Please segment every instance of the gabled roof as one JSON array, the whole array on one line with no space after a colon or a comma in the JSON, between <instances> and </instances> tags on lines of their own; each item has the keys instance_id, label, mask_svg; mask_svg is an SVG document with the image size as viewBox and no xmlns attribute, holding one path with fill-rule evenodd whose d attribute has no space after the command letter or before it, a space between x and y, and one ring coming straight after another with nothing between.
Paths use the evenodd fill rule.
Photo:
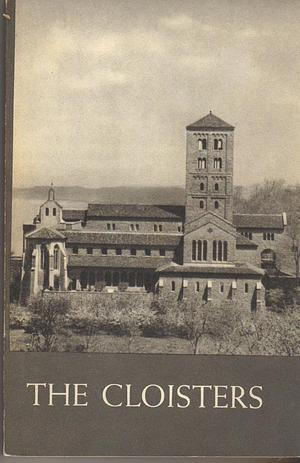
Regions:
<instances>
[{"instance_id":1,"label":"gabled roof","mask_svg":"<svg viewBox=\"0 0 300 463\"><path fill-rule=\"evenodd\" d=\"M237 238L236 245L242 247L250 247L257 248L258 246L254 241L250 240L246 237L240 234L237 234Z\"/></svg>"},{"instance_id":2,"label":"gabled roof","mask_svg":"<svg viewBox=\"0 0 300 463\"><path fill-rule=\"evenodd\" d=\"M156 272L170 274L168 273L184 274L188 274L190 273L200 275L222 275L226 278L227 276L231 277L236 276L248 275L261 276L265 274L264 270L249 264L240 263L236 263L231 266L203 265L191 264L187 264L181 265L172 263L168 266L165 265L158 268Z\"/></svg>"},{"instance_id":3,"label":"gabled roof","mask_svg":"<svg viewBox=\"0 0 300 463\"><path fill-rule=\"evenodd\" d=\"M282 214L234 214L233 218L233 222L237 228L258 229L256 228L267 229L283 229L284 227Z\"/></svg>"},{"instance_id":4,"label":"gabled roof","mask_svg":"<svg viewBox=\"0 0 300 463\"><path fill-rule=\"evenodd\" d=\"M73 256L69 256L68 261L68 266L73 267L86 267L109 268L134 268L155 269L161 265L168 263L172 263L170 259L162 257L153 257L133 256L135 257L127 256L89 256L87 255L83 256L75 255Z\"/></svg>"},{"instance_id":5,"label":"gabled roof","mask_svg":"<svg viewBox=\"0 0 300 463\"><path fill-rule=\"evenodd\" d=\"M216 116L210 111L210 113L197 121L191 124L186 127L187 130L217 130L215 129L231 131L234 130L234 126L231 125Z\"/></svg>"},{"instance_id":6,"label":"gabled roof","mask_svg":"<svg viewBox=\"0 0 300 463\"><path fill-rule=\"evenodd\" d=\"M162 205L121 204L97 204L92 203L88 205L87 216L89 218L113 218L148 219L167 219L184 220L184 214L185 210L184 206Z\"/></svg>"},{"instance_id":7,"label":"gabled roof","mask_svg":"<svg viewBox=\"0 0 300 463\"><path fill-rule=\"evenodd\" d=\"M65 236L57 230L46 227L42 227L37 229L26 235L26 238L35 239L47 239L51 240L54 239L58 239L60 240L65 239Z\"/></svg>"},{"instance_id":8,"label":"gabled roof","mask_svg":"<svg viewBox=\"0 0 300 463\"><path fill-rule=\"evenodd\" d=\"M99 232L63 231L67 239L67 243L75 243L107 245L136 245L147 246L151 245L158 246L168 246L177 247L181 240L181 235L153 233L152 234L132 233L104 232Z\"/></svg>"},{"instance_id":9,"label":"gabled roof","mask_svg":"<svg viewBox=\"0 0 300 463\"><path fill-rule=\"evenodd\" d=\"M42 207L49 202L54 203L61 209L63 207L54 199L49 199L49 198L41 204L40 208Z\"/></svg>"},{"instance_id":10,"label":"gabled roof","mask_svg":"<svg viewBox=\"0 0 300 463\"><path fill-rule=\"evenodd\" d=\"M205 226L209 223L215 224L213 225L224 230L231 235L236 236L236 230L233 224L223 217L211 211L206 211L201 215L191 220L185 224L185 235L189 234L198 229Z\"/></svg>"},{"instance_id":11,"label":"gabled roof","mask_svg":"<svg viewBox=\"0 0 300 463\"><path fill-rule=\"evenodd\" d=\"M62 214L62 216L63 220L68 221L77 221L81 220L84 221L86 216L86 210L78 209L63 209Z\"/></svg>"}]
</instances>

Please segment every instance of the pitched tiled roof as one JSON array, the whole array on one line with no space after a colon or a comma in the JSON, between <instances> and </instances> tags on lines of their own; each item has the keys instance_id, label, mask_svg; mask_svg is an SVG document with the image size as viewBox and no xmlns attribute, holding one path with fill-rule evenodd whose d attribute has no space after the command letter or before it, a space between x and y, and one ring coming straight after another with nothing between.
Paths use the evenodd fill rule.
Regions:
<instances>
[{"instance_id":1,"label":"pitched tiled roof","mask_svg":"<svg viewBox=\"0 0 300 463\"><path fill-rule=\"evenodd\" d=\"M159 246L162 245L175 247L179 245L181 239L181 235L151 234L129 233L105 232L87 232L65 231L64 233L67 238L67 242L79 244L79 243L90 244L108 244L117 245L122 244L127 245L155 245Z\"/></svg>"},{"instance_id":2,"label":"pitched tiled roof","mask_svg":"<svg viewBox=\"0 0 300 463\"><path fill-rule=\"evenodd\" d=\"M187 130L207 130L211 129L230 130L234 130L234 126L231 125L221 119L210 112L210 113L197 121L191 124L186 127Z\"/></svg>"},{"instance_id":3,"label":"pitched tiled roof","mask_svg":"<svg viewBox=\"0 0 300 463\"><path fill-rule=\"evenodd\" d=\"M86 216L86 210L74 209L70 210L64 209L63 208L62 215L63 220L68 221L77 221L81 220L84 221Z\"/></svg>"},{"instance_id":4,"label":"pitched tiled roof","mask_svg":"<svg viewBox=\"0 0 300 463\"><path fill-rule=\"evenodd\" d=\"M156 205L112 204L88 204L87 217L116 218L145 219L169 219L184 220L184 206L162 205Z\"/></svg>"},{"instance_id":5,"label":"pitched tiled roof","mask_svg":"<svg viewBox=\"0 0 300 463\"><path fill-rule=\"evenodd\" d=\"M258 246L254 241L250 240L246 237L238 233L236 243L237 246L250 247L257 248Z\"/></svg>"},{"instance_id":6,"label":"pitched tiled roof","mask_svg":"<svg viewBox=\"0 0 300 463\"><path fill-rule=\"evenodd\" d=\"M73 267L90 267L113 268L136 268L155 269L161 265L171 263L170 259L162 257L124 256L91 256L87 255L83 256L73 255L68 258L68 266Z\"/></svg>"},{"instance_id":7,"label":"pitched tiled roof","mask_svg":"<svg viewBox=\"0 0 300 463\"><path fill-rule=\"evenodd\" d=\"M233 222L237 228L252 228L273 229L283 229L283 219L282 214L235 214L233 217Z\"/></svg>"},{"instance_id":8,"label":"pitched tiled roof","mask_svg":"<svg viewBox=\"0 0 300 463\"><path fill-rule=\"evenodd\" d=\"M27 238L36 239L47 239L51 240L53 239L57 239L61 240L66 238L63 234L56 230L48 227L43 227L37 229L30 233L26 235Z\"/></svg>"},{"instance_id":9,"label":"pitched tiled roof","mask_svg":"<svg viewBox=\"0 0 300 463\"><path fill-rule=\"evenodd\" d=\"M160 273L173 273L182 274L191 273L205 275L212 274L216 275L217 274L227 276L234 276L238 277L240 275L264 275L265 272L261 269L257 267L245 264L237 263L231 266L201 265L180 265L172 263L170 266L163 266L156 270Z\"/></svg>"}]
</instances>

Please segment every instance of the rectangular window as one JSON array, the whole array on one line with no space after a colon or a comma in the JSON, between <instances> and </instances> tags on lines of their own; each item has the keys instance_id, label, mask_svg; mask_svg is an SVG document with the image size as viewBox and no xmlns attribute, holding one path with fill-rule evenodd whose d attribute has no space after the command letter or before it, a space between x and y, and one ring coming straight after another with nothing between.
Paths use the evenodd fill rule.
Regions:
<instances>
[{"instance_id":1,"label":"rectangular window","mask_svg":"<svg viewBox=\"0 0 300 463\"><path fill-rule=\"evenodd\" d=\"M147 256L151 256L151 249L150 248L146 248L145 251L145 255Z\"/></svg>"},{"instance_id":2,"label":"rectangular window","mask_svg":"<svg viewBox=\"0 0 300 463\"><path fill-rule=\"evenodd\" d=\"M53 216L56 216L56 208L53 208Z\"/></svg>"},{"instance_id":3,"label":"rectangular window","mask_svg":"<svg viewBox=\"0 0 300 463\"><path fill-rule=\"evenodd\" d=\"M113 222L112 227L112 229L115 230L116 228L116 226Z\"/></svg>"},{"instance_id":4,"label":"rectangular window","mask_svg":"<svg viewBox=\"0 0 300 463\"><path fill-rule=\"evenodd\" d=\"M92 255L93 253L93 248L92 247L88 247L87 250L87 254Z\"/></svg>"},{"instance_id":5,"label":"rectangular window","mask_svg":"<svg viewBox=\"0 0 300 463\"><path fill-rule=\"evenodd\" d=\"M224 293L224 283L220 283L220 293Z\"/></svg>"},{"instance_id":6,"label":"rectangular window","mask_svg":"<svg viewBox=\"0 0 300 463\"><path fill-rule=\"evenodd\" d=\"M130 224L130 230L133 231L134 231L134 224Z\"/></svg>"},{"instance_id":7,"label":"rectangular window","mask_svg":"<svg viewBox=\"0 0 300 463\"><path fill-rule=\"evenodd\" d=\"M165 256L166 254L165 249L160 249L159 252L160 256Z\"/></svg>"},{"instance_id":8,"label":"rectangular window","mask_svg":"<svg viewBox=\"0 0 300 463\"><path fill-rule=\"evenodd\" d=\"M72 251L73 254L78 254L78 246L73 246Z\"/></svg>"},{"instance_id":9,"label":"rectangular window","mask_svg":"<svg viewBox=\"0 0 300 463\"><path fill-rule=\"evenodd\" d=\"M107 255L107 248L102 248L101 251L102 255Z\"/></svg>"},{"instance_id":10,"label":"rectangular window","mask_svg":"<svg viewBox=\"0 0 300 463\"><path fill-rule=\"evenodd\" d=\"M162 225L159 225L159 230L161 233L163 229Z\"/></svg>"},{"instance_id":11,"label":"rectangular window","mask_svg":"<svg viewBox=\"0 0 300 463\"><path fill-rule=\"evenodd\" d=\"M111 224L109 223L107 223L107 230L111 230Z\"/></svg>"},{"instance_id":12,"label":"rectangular window","mask_svg":"<svg viewBox=\"0 0 300 463\"><path fill-rule=\"evenodd\" d=\"M200 292L200 283L201 282L197 281L195 287L196 292Z\"/></svg>"},{"instance_id":13,"label":"rectangular window","mask_svg":"<svg viewBox=\"0 0 300 463\"><path fill-rule=\"evenodd\" d=\"M181 226L178 226L178 232L181 232Z\"/></svg>"},{"instance_id":14,"label":"rectangular window","mask_svg":"<svg viewBox=\"0 0 300 463\"><path fill-rule=\"evenodd\" d=\"M132 256L136 256L137 251L136 250L135 248L131 248L130 253Z\"/></svg>"},{"instance_id":15,"label":"rectangular window","mask_svg":"<svg viewBox=\"0 0 300 463\"><path fill-rule=\"evenodd\" d=\"M248 283L245 283L245 293L248 293L249 291L249 287Z\"/></svg>"},{"instance_id":16,"label":"rectangular window","mask_svg":"<svg viewBox=\"0 0 300 463\"><path fill-rule=\"evenodd\" d=\"M176 288L175 281L172 281L171 284L171 291L175 291Z\"/></svg>"},{"instance_id":17,"label":"rectangular window","mask_svg":"<svg viewBox=\"0 0 300 463\"><path fill-rule=\"evenodd\" d=\"M140 228L138 223L137 225L136 223L136 231L139 231L139 227Z\"/></svg>"},{"instance_id":18,"label":"rectangular window","mask_svg":"<svg viewBox=\"0 0 300 463\"><path fill-rule=\"evenodd\" d=\"M122 255L122 249L120 248L116 248L116 255Z\"/></svg>"}]
</instances>

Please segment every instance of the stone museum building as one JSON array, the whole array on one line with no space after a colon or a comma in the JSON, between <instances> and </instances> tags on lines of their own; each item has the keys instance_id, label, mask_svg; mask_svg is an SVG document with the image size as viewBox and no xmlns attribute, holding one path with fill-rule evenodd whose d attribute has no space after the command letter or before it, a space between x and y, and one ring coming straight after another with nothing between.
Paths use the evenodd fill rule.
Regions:
<instances>
[{"instance_id":1,"label":"stone museum building","mask_svg":"<svg viewBox=\"0 0 300 463\"><path fill-rule=\"evenodd\" d=\"M276 249L286 231L286 214L233 214L233 181L234 127L211 113L186 127L186 176L185 205L100 204L90 203L86 209L70 210L62 208L53 188L49 189L48 198L41 206L38 214L32 224L24 224L24 249L22 269L21 296L22 301L44 290L63 291L99 291L112 292L119 291L172 293L179 298L198 295L204 301L228 299L241 302L253 310L264 304L264 288L262 280L266 271L275 267L276 259Z\"/></svg>"}]
</instances>

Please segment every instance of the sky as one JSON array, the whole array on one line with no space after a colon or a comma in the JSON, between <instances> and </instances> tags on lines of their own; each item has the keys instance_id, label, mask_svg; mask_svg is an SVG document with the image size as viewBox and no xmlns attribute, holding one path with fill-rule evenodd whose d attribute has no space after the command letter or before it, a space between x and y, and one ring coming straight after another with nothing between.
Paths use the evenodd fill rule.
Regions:
<instances>
[{"instance_id":1,"label":"sky","mask_svg":"<svg viewBox=\"0 0 300 463\"><path fill-rule=\"evenodd\" d=\"M211 111L235 127L234 184L247 185L261 181L266 178L285 179L287 183L298 183L300 168L300 2L296 0L179 0L17 0L16 28L14 123L14 187L27 187L48 184L85 187L130 186L185 186L185 127Z\"/></svg>"}]
</instances>

